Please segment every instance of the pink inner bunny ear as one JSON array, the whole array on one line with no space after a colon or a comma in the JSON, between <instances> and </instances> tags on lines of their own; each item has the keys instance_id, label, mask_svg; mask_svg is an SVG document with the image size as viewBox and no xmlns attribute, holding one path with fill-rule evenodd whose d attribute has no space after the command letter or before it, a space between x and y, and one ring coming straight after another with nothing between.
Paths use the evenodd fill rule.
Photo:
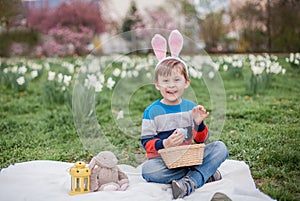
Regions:
<instances>
[{"instance_id":1,"label":"pink inner bunny ear","mask_svg":"<svg viewBox=\"0 0 300 201\"><path fill-rule=\"evenodd\" d=\"M167 48L167 44L166 39L162 36L158 34L157 34L152 38L151 43L152 47L156 56L156 57L159 61L166 57Z\"/></svg>"},{"instance_id":2,"label":"pink inner bunny ear","mask_svg":"<svg viewBox=\"0 0 300 201\"><path fill-rule=\"evenodd\" d=\"M183 38L181 34L178 30L173 30L170 35L169 38L169 45L171 53L171 56L176 57L178 57L183 47Z\"/></svg>"}]
</instances>

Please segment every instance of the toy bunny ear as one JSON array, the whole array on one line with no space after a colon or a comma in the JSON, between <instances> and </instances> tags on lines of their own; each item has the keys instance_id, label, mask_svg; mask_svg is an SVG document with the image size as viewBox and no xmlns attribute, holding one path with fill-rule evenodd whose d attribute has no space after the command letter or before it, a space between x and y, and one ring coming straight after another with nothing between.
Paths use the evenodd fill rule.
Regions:
<instances>
[{"instance_id":1,"label":"toy bunny ear","mask_svg":"<svg viewBox=\"0 0 300 201\"><path fill-rule=\"evenodd\" d=\"M95 165L96 165L96 161L95 158L92 158L91 162L89 163L89 167L91 170L94 169Z\"/></svg>"},{"instance_id":2,"label":"toy bunny ear","mask_svg":"<svg viewBox=\"0 0 300 201\"><path fill-rule=\"evenodd\" d=\"M156 57L159 61L166 57L167 49L167 43L165 38L159 34L157 34L152 38L151 43L152 47L156 56Z\"/></svg>"},{"instance_id":3,"label":"toy bunny ear","mask_svg":"<svg viewBox=\"0 0 300 201\"><path fill-rule=\"evenodd\" d=\"M170 34L168 42L169 42L170 52L171 50L171 56L174 57L178 57L183 47L183 38L181 34L178 30L173 30Z\"/></svg>"}]
</instances>

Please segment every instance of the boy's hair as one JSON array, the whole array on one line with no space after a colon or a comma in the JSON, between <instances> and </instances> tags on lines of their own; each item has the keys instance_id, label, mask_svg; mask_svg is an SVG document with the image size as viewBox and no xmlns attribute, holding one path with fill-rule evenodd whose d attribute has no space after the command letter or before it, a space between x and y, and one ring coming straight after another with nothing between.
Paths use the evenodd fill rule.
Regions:
<instances>
[{"instance_id":1,"label":"boy's hair","mask_svg":"<svg viewBox=\"0 0 300 201\"><path fill-rule=\"evenodd\" d=\"M183 75L186 81L190 79L189 78L186 69L185 65L180 61L176 59L171 58L163 61L156 67L155 72L155 76L154 81L157 82L158 80L158 76L167 76L171 75L174 70L178 72Z\"/></svg>"}]
</instances>

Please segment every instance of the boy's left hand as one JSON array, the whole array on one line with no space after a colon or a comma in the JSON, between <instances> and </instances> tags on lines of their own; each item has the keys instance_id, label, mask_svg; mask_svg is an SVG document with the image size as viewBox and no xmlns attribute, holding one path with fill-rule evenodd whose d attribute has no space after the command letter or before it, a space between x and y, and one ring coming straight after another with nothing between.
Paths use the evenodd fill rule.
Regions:
<instances>
[{"instance_id":1,"label":"boy's left hand","mask_svg":"<svg viewBox=\"0 0 300 201\"><path fill-rule=\"evenodd\" d=\"M206 110L202 105L199 105L195 106L192 110L192 115L195 122L199 125L203 120L209 116L209 112L206 112Z\"/></svg>"}]
</instances>

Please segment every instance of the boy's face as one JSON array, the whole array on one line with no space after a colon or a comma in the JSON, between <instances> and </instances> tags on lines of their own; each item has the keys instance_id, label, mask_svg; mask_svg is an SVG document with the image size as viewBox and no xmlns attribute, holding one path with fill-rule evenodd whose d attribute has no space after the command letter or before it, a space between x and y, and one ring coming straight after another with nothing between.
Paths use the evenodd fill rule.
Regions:
<instances>
[{"instance_id":1,"label":"boy's face","mask_svg":"<svg viewBox=\"0 0 300 201\"><path fill-rule=\"evenodd\" d=\"M163 97L162 101L164 104L171 105L176 105L180 103L181 102L181 98L183 94L185 89L189 86L190 82L190 80L185 80L184 76L180 73L177 71L173 71L170 75L166 76L158 75L158 78L156 83L155 81L155 86L160 92Z\"/></svg>"}]
</instances>

